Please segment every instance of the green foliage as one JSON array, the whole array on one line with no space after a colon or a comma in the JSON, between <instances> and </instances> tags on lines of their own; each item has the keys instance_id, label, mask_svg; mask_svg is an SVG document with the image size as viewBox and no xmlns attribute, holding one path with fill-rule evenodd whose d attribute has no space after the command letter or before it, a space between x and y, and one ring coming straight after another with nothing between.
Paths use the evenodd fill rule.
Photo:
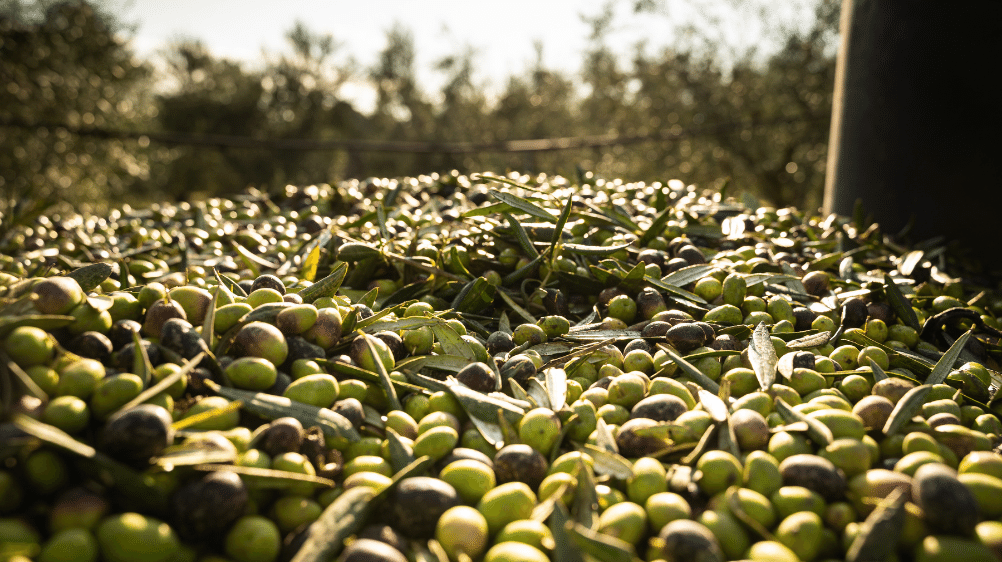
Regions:
<instances>
[{"instance_id":1,"label":"green foliage","mask_svg":"<svg viewBox=\"0 0 1002 562\"><path fill-rule=\"evenodd\" d=\"M140 142L80 137L57 125L87 128L140 128L151 119L154 107L148 100L150 69L146 63L134 59L116 22L87 2L38 2L26 4L14 1L0 11L0 123L21 125L0 128L0 209L13 202L54 197L75 203L122 197L150 176L149 150Z\"/></svg>"},{"instance_id":2,"label":"green foliage","mask_svg":"<svg viewBox=\"0 0 1002 562\"><path fill-rule=\"evenodd\" d=\"M711 34L677 41L672 47L655 53L639 42L631 61L619 59L608 44L616 22L611 7L585 20L591 29L579 76L569 76L544 66L542 45L537 43L537 60L524 73L511 77L496 99L489 99L476 79L476 53L468 47L438 61L435 69L446 77L441 91L428 93L416 82L414 37L401 25L388 30L385 46L373 67L361 70L330 35L316 34L300 23L287 34L291 53L267 57L254 69L213 55L200 43L182 42L169 47L167 79L155 76L147 63L136 61L122 38L122 25L88 3L38 0L0 12L0 75L13 77L0 92L0 122L20 125L0 128L0 187L5 198L53 195L74 202L158 192L160 197L189 198L237 193L249 185L276 192L286 185L332 182L345 177L395 177L434 172L520 169L573 176L578 168L628 180L661 181L676 178L707 188L729 177L735 190L750 192L775 205L819 206L822 193L834 75L839 2L818 0L811 25L771 31L780 46L774 53L730 49ZM634 136L635 143L563 151L510 153L435 150L414 152L313 151L249 146L221 146L242 139L298 139L490 144L519 139ZM149 143L79 134L58 127L24 128L25 123L62 123L81 128L164 132L173 143ZM368 83L377 96L373 113L364 116L347 102L341 90L348 84ZM636 10L661 11L658 0L633 1ZM25 17L29 7L41 14L33 19Z\"/></svg>"}]
</instances>

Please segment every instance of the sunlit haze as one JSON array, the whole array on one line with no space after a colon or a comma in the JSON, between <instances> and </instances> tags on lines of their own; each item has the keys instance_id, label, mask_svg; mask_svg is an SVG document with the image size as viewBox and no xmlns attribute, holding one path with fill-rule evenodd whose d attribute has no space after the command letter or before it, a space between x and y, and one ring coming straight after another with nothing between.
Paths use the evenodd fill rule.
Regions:
<instances>
[{"instance_id":1,"label":"sunlit haze","mask_svg":"<svg viewBox=\"0 0 1002 562\"><path fill-rule=\"evenodd\" d=\"M723 18L723 25L708 32L734 45L747 45L761 39L761 31L724 3L695 2L704 7L701 14L692 9L693 2L669 0L659 12L634 13L632 1L584 0L507 0L503 2L477 2L450 0L371 0L364 2L289 0L280 1L248 0L169 1L135 0L125 3L120 18L136 28L132 45L140 57L150 57L166 49L170 42L182 39L200 39L213 55L243 62L250 68L260 65L265 56L291 52L285 34L300 20L314 33L329 33L340 46L333 59L336 63L352 57L363 71L374 65L386 42L386 32L398 23L414 33L417 81L425 92L437 92L444 80L444 73L435 70L435 62L446 56L460 54L472 48L476 73L473 80L491 94L502 90L509 76L522 74L536 61L534 42L542 42L544 66L571 74L579 70L592 28L581 16L593 17L601 14L608 3L613 7L614 20L606 42L626 64L640 42L652 53L678 40L681 26L713 16ZM364 112L370 109L374 99L370 87L351 83L340 92Z\"/></svg>"}]
</instances>

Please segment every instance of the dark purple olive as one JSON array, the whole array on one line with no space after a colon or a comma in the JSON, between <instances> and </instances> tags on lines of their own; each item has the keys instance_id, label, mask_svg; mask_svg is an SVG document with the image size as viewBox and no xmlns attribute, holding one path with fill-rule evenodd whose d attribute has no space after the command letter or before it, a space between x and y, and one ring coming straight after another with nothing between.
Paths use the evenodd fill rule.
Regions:
<instances>
[{"instance_id":1,"label":"dark purple olive","mask_svg":"<svg viewBox=\"0 0 1002 562\"><path fill-rule=\"evenodd\" d=\"M667 447L665 442L657 437L638 435L637 431L641 429L658 426L658 422L652 419L638 417L627 421L620 427L616 437L617 446L621 455L628 458L638 458L651 455Z\"/></svg>"},{"instance_id":2,"label":"dark purple olive","mask_svg":"<svg viewBox=\"0 0 1002 562\"><path fill-rule=\"evenodd\" d=\"M304 440L304 429L302 424L298 419L290 417L284 417L273 420L263 432L258 443L257 448L274 457L290 452L299 452Z\"/></svg>"},{"instance_id":3,"label":"dark purple olive","mask_svg":"<svg viewBox=\"0 0 1002 562\"><path fill-rule=\"evenodd\" d=\"M524 482L535 491L547 474L548 466L546 458L539 452L528 445L522 444L511 444L503 447L498 451L493 460L496 479L498 484L510 482Z\"/></svg>"},{"instance_id":4,"label":"dark purple olive","mask_svg":"<svg viewBox=\"0 0 1002 562\"><path fill-rule=\"evenodd\" d=\"M255 279L251 285L250 292L263 288L267 288L275 290L281 294L286 295L286 288L283 282L277 277L271 274L262 274Z\"/></svg>"},{"instance_id":5,"label":"dark purple olive","mask_svg":"<svg viewBox=\"0 0 1002 562\"><path fill-rule=\"evenodd\" d=\"M174 492L171 499L174 527L182 537L191 540L202 540L215 538L224 534L235 521L245 513L249 497L247 489L242 479L236 473L225 471L212 471L199 480L183 485Z\"/></svg>"},{"instance_id":6,"label":"dark purple olive","mask_svg":"<svg viewBox=\"0 0 1002 562\"><path fill-rule=\"evenodd\" d=\"M386 506L389 523L406 536L418 539L426 539L433 536L439 517L447 510L461 503L456 490L449 484L437 478L425 477L412 477L401 480L392 493Z\"/></svg>"},{"instance_id":7,"label":"dark purple olive","mask_svg":"<svg viewBox=\"0 0 1002 562\"><path fill-rule=\"evenodd\" d=\"M96 331L86 331L73 338L68 345L69 350L83 357L94 359L103 362L107 361L110 357L114 349L113 343L106 335Z\"/></svg>"},{"instance_id":8,"label":"dark purple olive","mask_svg":"<svg viewBox=\"0 0 1002 562\"><path fill-rule=\"evenodd\" d=\"M128 464L140 466L147 464L151 458L158 455L173 442L174 434L171 414L162 407L150 404L143 404L138 406L117 412L108 419L101 433L99 441L100 449L110 456Z\"/></svg>"},{"instance_id":9,"label":"dark purple olive","mask_svg":"<svg viewBox=\"0 0 1002 562\"><path fill-rule=\"evenodd\" d=\"M114 323L106 334L113 346L114 350L119 350L126 345L133 342L133 333L140 333L142 328L141 324L135 320L123 319Z\"/></svg>"},{"instance_id":10,"label":"dark purple olive","mask_svg":"<svg viewBox=\"0 0 1002 562\"><path fill-rule=\"evenodd\" d=\"M655 394L647 397L639 401L632 407L630 418L645 418L663 422L669 422L673 421L688 410L686 403L681 399L676 396L668 394Z\"/></svg>"},{"instance_id":11,"label":"dark purple olive","mask_svg":"<svg viewBox=\"0 0 1002 562\"><path fill-rule=\"evenodd\" d=\"M497 378L493 370L487 364L480 362L476 362L468 365L461 369L455 376L458 381L474 390L484 393L493 392L496 386Z\"/></svg>"}]
</instances>

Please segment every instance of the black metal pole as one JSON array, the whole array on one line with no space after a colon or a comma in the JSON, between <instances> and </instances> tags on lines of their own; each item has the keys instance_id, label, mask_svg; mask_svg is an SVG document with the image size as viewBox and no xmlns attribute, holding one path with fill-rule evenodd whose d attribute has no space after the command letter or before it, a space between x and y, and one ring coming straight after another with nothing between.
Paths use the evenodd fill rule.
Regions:
<instances>
[{"instance_id":1,"label":"black metal pole","mask_svg":"<svg viewBox=\"0 0 1002 562\"><path fill-rule=\"evenodd\" d=\"M939 236L959 242L961 248L970 250L987 268L1002 269L1002 0L963 0L955 3L938 0L843 0L841 23L842 39L838 59L824 203L824 211L850 215L858 198L886 233L896 233L912 220L911 238L917 241Z\"/></svg>"}]
</instances>

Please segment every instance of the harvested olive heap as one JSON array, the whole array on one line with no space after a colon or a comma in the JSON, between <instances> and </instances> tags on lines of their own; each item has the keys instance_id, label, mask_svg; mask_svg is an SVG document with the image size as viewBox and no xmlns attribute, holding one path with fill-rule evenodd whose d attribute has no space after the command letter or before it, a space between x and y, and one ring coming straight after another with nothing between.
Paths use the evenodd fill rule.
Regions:
<instances>
[{"instance_id":1,"label":"harvested olive heap","mask_svg":"<svg viewBox=\"0 0 1002 562\"><path fill-rule=\"evenodd\" d=\"M294 188L272 197L252 190L240 197L115 211L104 217L65 215L6 221L0 239L0 407L0 560L143 562L319 560L410 562L586 562L762 560L994 560L1002 556L1002 427L995 404L1002 302L993 288L959 270L943 247L902 247L876 226L700 193L676 181L651 185L594 180L576 186L560 177L450 175Z\"/></svg>"}]
</instances>

